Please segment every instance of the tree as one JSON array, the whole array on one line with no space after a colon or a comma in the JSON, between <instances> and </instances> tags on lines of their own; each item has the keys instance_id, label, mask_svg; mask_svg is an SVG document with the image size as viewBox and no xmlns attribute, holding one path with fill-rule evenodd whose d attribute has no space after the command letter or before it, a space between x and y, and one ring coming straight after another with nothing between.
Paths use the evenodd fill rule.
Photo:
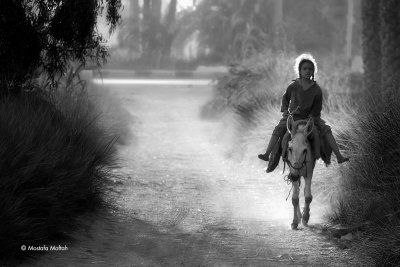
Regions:
<instances>
[{"instance_id":1,"label":"tree","mask_svg":"<svg viewBox=\"0 0 400 267\"><path fill-rule=\"evenodd\" d=\"M143 16L141 26L142 24L142 30L141 34L142 38L141 42L142 50L141 58L140 59L142 66L154 68L159 68L170 64L171 47L176 34L176 26L175 22L177 1L173 0L170 1L166 15L163 18L161 0L144 0L142 12Z\"/></svg>"},{"instance_id":2,"label":"tree","mask_svg":"<svg viewBox=\"0 0 400 267\"><path fill-rule=\"evenodd\" d=\"M283 34L282 30L283 26L283 0L275 0L273 4L274 13L273 18L273 22L274 28L273 26L273 31L274 39L273 37L274 43L274 47L277 48L283 45L280 43L281 35Z\"/></svg>"},{"instance_id":3,"label":"tree","mask_svg":"<svg viewBox=\"0 0 400 267\"><path fill-rule=\"evenodd\" d=\"M100 66L106 60L108 53L103 37L96 29L97 17L105 12L106 19L110 26L110 33L114 30L120 19L119 10L121 6L121 0L87 0L83 1L75 0L0 0L0 56L2 60L0 66L0 89L2 93L18 92L22 90L22 85L33 76L36 70L43 70L52 77L63 73L71 61L77 61L85 64L91 60Z\"/></svg>"},{"instance_id":4,"label":"tree","mask_svg":"<svg viewBox=\"0 0 400 267\"><path fill-rule=\"evenodd\" d=\"M381 81L381 50L380 27L380 18L379 14L380 6L380 0L362 0L362 19L363 23L362 36L364 72L364 88L372 93L375 91L379 90Z\"/></svg>"},{"instance_id":5,"label":"tree","mask_svg":"<svg viewBox=\"0 0 400 267\"><path fill-rule=\"evenodd\" d=\"M277 50L297 49L299 51L313 51L323 53L329 53L333 52L342 54L345 43L345 35L343 30L345 23L346 0L326 1L322 0L226 0L204 0L199 3L194 14L188 14L188 16L197 17L197 27L191 31L199 30L200 34L200 45L208 48L214 58L222 59L240 59L261 51L266 48Z\"/></svg>"},{"instance_id":6,"label":"tree","mask_svg":"<svg viewBox=\"0 0 400 267\"><path fill-rule=\"evenodd\" d=\"M363 51L364 73L364 88L374 95L384 95L386 91L394 88L397 89L400 87L400 52L398 48L400 43L400 29L399 25L400 21L400 2L396 0L363 0L362 4L363 36Z\"/></svg>"},{"instance_id":7,"label":"tree","mask_svg":"<svg viewBox=\"0 0 400 267\"><path fill-rule=\"evenodd\" d=\"M381 1L380 12L381 32L380 30L381 44L381 84L380 88L383 92L393 88L398 89L400 88L400 51L399 47L400 43L400 1L396 0L385 0Z\"/></svg>"},{"instance_id":8,"label":"tree","mask_svg":"<svg viewBox=\"0 0 400 267\"><path fill-rule=\"evenodd\" d=\"M261 51L272 41L273 37L271 33L273 28L272 7L274 1L256 0L246 0L248 1L238 0L233 1L225 0L204 0L199 3L194 15L198 22L194 30L198 30L200 34L199 38L200 46L207 47L210 51L210 55L218 60L229 59L240 59Z\"/></svg>"},{"instance_id":9,"label":"tree","mask_svg":"<svg viewBox=\"0 0 400 267\"><path fill-rule=\"evenodd\" d=\"M140 11L139 0L131 0L129 7L129 17L124 18L119 28L118 35L118 39L121 48L129 48L130 52L134 54L139 55L141 50L141 26Z\"/></svg>"},{"instance_id":10,"label":"tree","mask_svg":"<svg viewBox=\"0 0 400 267\"><path fill-rule=\"evenodd\" d=\"M162 54L161 65L168 65L171 61L171 54L172 44L177 34L177 29L175 19L176 21L176 16L177 0L171 0L168 7L168 11L166 15L165 20L163 24L163 38L164 42L163 42L161 54Z\"/></svg>"},{"instance_id":11,"label":"tree","mask_svg":"<svg viewBox=\"0 0 400 267\"><path fill-rule=\"evenodd\" d=\"M142 48L141 63L147 67L151 67L156 68L160 65L161 53L162 40L161 27L161 13L162 15L161 6L161 0L143 0L143 8L142 31Z\"/></svg>"},{"instance_id":12,"label":"tree","mask_svg":"<svg viewBox=\"0 0 400 267\"><path fill-rule=\"evenodd\" d=\"M347 9L347 16L346 35L346 42L345 53L347 62L350 66L352 54L352 40L353 34L354 14L354 0L348 0Z\"/></svg>"}]
</instances>

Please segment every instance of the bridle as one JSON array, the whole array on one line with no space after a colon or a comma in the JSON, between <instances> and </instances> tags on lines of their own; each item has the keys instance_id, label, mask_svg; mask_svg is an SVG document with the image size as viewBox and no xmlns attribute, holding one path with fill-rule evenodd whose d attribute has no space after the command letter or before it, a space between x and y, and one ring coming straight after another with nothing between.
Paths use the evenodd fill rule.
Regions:
<instances>
[{"instance_id":1,"label":"bridle","mask_svg":"<svg viewBox=\"0 0 400 267\"><path fill-rule=\"evenodd\" d=\"M285 157L283 158L284 166L282 174L284 174L286 166L286 164L292 169L293 169L299 172L304 168L306 173L308 172L307 167L307 156L308 148L307 148L303 161L300 167L296 167L291 163L287 157ZM293 187L293 183L299 181L299 185L300 183L300 175L294 178L290 172L289 174L284 177L284 179L287 183L288 184L292 184L291 190L290 190L287 199L286 197L286 202L287 200ZM300 108L298 105L297 107L294 111L290 112L289 110L289 115L292 116L293 116L294 112ZM287 147L285 152L287 156L288 152L289 148L288 149ZM306 138L307 141L307 135L305 138Z\"/></svg>"},{"instance_id":2,"label":"bridle","mask_svg":"<svg viewBox=\"0 0 400 267\"><path fill-rule=\"evenodd\" d=\"M291 168L295 170L299 171L305 167L306 168L307 168L306 164L307 152L306 150L306 153L304 157L304 159L300 167L296 167L292 165L292 163L286 158L287 159L283 159L284 163L284 167L283 172L284 173L286 164ZM292 111L289 110L289 116L293 116L296 111L301 107L299 106L298 106ZM306 138L307 140L307 137ZM288 148L287 149L288 151ZM287 152L286 153L287 155ZM306 170L307 172L307 169Z\"/></svg>"},{"instance_id":3,"label":"bridle","mask_svg":"<svg viewBox=\"0 0 400 267\"><path fill-rule=\"evenodd\" d=\"M304 158L304 159L300 167L297 167L293 166L291 162L286 158L283 160L284 164L283 172L282 175L285 171L286 164L291 168L298 171L303 170L301 169L306 168L306 173L307 171L307 151L304 157ZM289 182L294 182L298 180L298 177L297 179L293 179L289 172L288 179Z\"/></svg>"},{"instance_id":4,"label":"bridle","mask_svg":"<svg viewBox=\"0 0 400 267\"><path fill-rule=\"evenodd\" d=\"M286 160L287 165L291 168L299 171L300 170L305 167L306 167L306 158L307 154L305 154L305 156L301 166L300 167L296 167L292 165L292 163L288 160Z\"/></svg>"},{"instance_id":5,"label":"bridle","mask_svg":"<svg viewBox=\"0 0 400 267\"><path fill-rule=\"evenodd\" d=\"M296 167L292 165L292 164L287 158L283 159L284 165L282 174L284 174L285 170L286 164L291 168L296 170L300 172L304 167L307 174L307 150L306 153L304 157L304 159L300 167ZM297 178L293 178L293 177L290 172L288 175L284 176L284 181L286 181L288 185L291 184L292 184L292 186L290 190L286 199L286 201L287 201L293 188L293 182L295 182L299 181L299 186L300 184L300 174Z\"/></svg>"}]
</instances>

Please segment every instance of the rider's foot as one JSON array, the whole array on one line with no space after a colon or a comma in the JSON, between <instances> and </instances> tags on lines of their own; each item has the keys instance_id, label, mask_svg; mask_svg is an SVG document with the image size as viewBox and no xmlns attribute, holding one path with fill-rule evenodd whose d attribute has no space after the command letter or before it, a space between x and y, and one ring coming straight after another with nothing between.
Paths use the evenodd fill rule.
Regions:
<instances>
[{"instance_id":1,"label":"rider's foot","mask_svg":"<svg viewBox=\"0 0 400 267\"><path fill-rule=\"evenodd\" d=\"M260 154L259 153L258 158L265 161L269 161L269 155L265 154Z\"/></svg>"},{"instance_id":2,"label":"rider's foot","mask_svg":"<svg viewBox=\"0 0 400 267\"><path fill-rule=\"evenodd\" d=\"M337 156L337 161L339 164L349 161L349 158L348 157L340 156L338 158Z\"/></svg>"}]
</instances>

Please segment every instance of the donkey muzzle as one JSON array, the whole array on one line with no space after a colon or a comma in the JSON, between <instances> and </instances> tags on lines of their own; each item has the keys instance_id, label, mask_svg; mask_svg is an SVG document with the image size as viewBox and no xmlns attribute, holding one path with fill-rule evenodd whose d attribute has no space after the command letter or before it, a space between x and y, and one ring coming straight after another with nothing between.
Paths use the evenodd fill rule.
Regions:
<instances>
[{"instance_id":1,"label":"donkey muzzle","mask_svg":"<svg viewBox=\"0 0 400 267\"><path fill-rule=\"evenodd\" d=\"M300 176L298 173L290 173L289 176L289 178L291 182L295 182L299 180Z\"/></svg>"},{"instance_id":2,"label":"donkey muzzle","mask_svg":"<svg viewBox=\"0 0 400 267\"><path fill-rule=\"evenodd\" d=\"M294 164L292 165L294 169L300 169L302 166L303 165L297 162L296 163L292 163Z\"/></svg>"}]
</instances>

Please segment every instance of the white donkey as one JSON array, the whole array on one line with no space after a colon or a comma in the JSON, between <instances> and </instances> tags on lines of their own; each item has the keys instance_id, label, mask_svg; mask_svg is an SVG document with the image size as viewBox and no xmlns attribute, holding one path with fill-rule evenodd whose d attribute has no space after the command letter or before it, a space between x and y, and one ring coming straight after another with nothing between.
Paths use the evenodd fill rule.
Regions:
<instances>
[{"instance_id":1,"label":"white donkey","mask_svg":"<svg viewBox=\"0 0 400 267\"><path fill-rule=\"evenodd\" d=\"M313 119L294 121L292 116L289 116L287 120L287 129L291 136L291 139L287 146L287 159L285 160L290 169L289 178L293 185L292 202L294 210L294 214L293 221L291 225L292 229L296 229L301 219L303 226L308 226L310 214L310 204L312 201L311 184L315 162L314 154L311 148L311 145L307 137L312 132L314 125ZM305 199L305 205L303 209L303 213L301 215L299 201L300 181L300 177L304 177L305 183L304 193Z\"/></svg>"}]
</instances>

